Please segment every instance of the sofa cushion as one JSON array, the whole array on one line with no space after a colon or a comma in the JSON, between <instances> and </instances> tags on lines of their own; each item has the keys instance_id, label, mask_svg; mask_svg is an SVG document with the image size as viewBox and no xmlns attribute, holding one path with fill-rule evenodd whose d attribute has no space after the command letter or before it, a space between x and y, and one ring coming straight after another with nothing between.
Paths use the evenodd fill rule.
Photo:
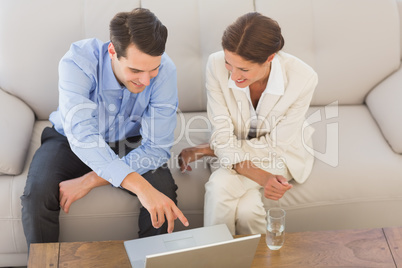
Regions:
<instances>
[{"instance_id":1,"label":"sofa cushion","mask_svg":"<svg viewBox=\"0 0 402 268\"><path fill-rule=\"evenodd\" d=\"M346 104L350 105L363 104L367 94L371 89L399 67L400 57L400 33L399 26L400 22L396 4L394 0L346 0L342 1L322 0L255 0L256 10L277 20L281 27L285 42L283 50L300 58L310 65L318 74L319 82L312 101L312 105L326 105L337 100L341 105ZM381 19L372 19L377 18L381 13Z\"/></svg>"},{"instance_id":2,"label":"sofa cushion","mask_svg":"<svg viewBox=\"0 0 402 268\"><path fill-rule=\"evenodd\" d=\"M324 230L350 228L361 228L391 226L402 222L396 211L400 211L402 182L400 175L402 171L402 155L395 154L384 139L379 128L365 105L339 106L338 115L332 110L330 114L322 107L310 107L308 118L309 122L313 115L321 114L321 120L314 120L313 126L316 130L313 136L314 150L318 151L311 175L305 183L299 184L292 182L294 186L280 201L280 205L287 211L287 230L292 231ZM278 201L267 201L267 208L278 205ZM373 211L371 214L366 211Z\"/></svg>"},{"instance_id":3,"label":"sofa cushion","mask_svg":"<svg viewBox=\"0 0 402 268\"><path fill-rule=\"evenodd\" d=\"M11 205L13 201L12 196L12 191L11 193L12 185L13 181L11 176L2 176L0 183L0 230L8 230L8 232L1 231L0 236L0 252L5 253L16 253L16 246L14 242L14 239L12 230L14 230L12 212Z\"/></svg>"},{"instance_id":4,"label":"sofa cushion","mask_svg":"<svg viewBox=\"0 0 402 268\"><path fill-rule=\"evenodd\" d=\"M138 219L140 208L140 203L138 198L121 189L107 185L94 189L87 195L73 203L68 214L63 211L60 212L60 241L79 241L98 240L124 240L138 238ZM103 231L105 230L114 230L112 231Z\"/></svg>"},{"instance_id":5,"label":"sofa cushion","mask_svg":"<svg viewBox=\"0 0 402 268\"><path fill-rule=\"evenodd\" d=\"M367 97L366 102L373 116L379 125L384 136L394 151L398 153L402 154L402 126L401 122L402 114L402 66L398 71L393 74L383 82L376 87Z\"/></svg>"},{"instance_id":6,"label":"sofa cushion","mask_svg":"<svg viewBox=\"0 0 402 268\"><path fill-rule=\"evenodd\" d=\"M82 11L77 1L62 1L56 2L47 0L32 2L25 0L19 1L3 1L0 11L0 39L7 42L0 42L0 51L8 51L1 53L0 70L0 87L21 99L30 106L38 119L47 119L50 113L57 108L57 100L58 96L57 83L58 77L57 70L59 60L68 49L69 43L78 40L81 32L80 24ZM63 10L63 12L49 12L45 17L37 10Z\"/></svg>"},{"instance_id":7,"label":"sofa cushion","mask_svg":"<svg viewBox=\"0 0 402 268\"><path fill-rule=\"evenodd\" d=\"M34 115L31 109L27 105L17 98L7 93L0 89L0 129L3 131L0 131L0 175L3 174L16 175L21 173L26 157L26 153L31 137L34 121Z\"/></svg>"}]
</instances>

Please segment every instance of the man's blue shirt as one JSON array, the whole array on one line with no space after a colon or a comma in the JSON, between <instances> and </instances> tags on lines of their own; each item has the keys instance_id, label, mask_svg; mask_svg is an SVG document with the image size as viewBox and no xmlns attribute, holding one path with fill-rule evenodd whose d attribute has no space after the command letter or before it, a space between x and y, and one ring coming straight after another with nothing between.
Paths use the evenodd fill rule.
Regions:
<instances>
[{"instance_id":1,"label":"man's blue shirt","mask_svg":"<svg viewBox=\"0 0 402 268\"><path fill-rule=\"evenodd\" d=\"M176 126L176 113L178 102L176 69L174 63L166 54L162 55L158 76L151 79L150 84L143 92L137 94L132 93L118 82L112 70L111 61L108 52L108 44L96 39L87 39L72 44L69 50L61 60L59 66L59 108L50 115L50 120L58 132L66 136L74 153L87 165L101 177L107 180L114 186L119 186L126 176L133 171L142 174L158 168L170 158L170 149L174 141L174 130ZM113 152L107 143L138 135L142 135L142 142L140 146L121 158Z\"/></svg>"}]
</instances>

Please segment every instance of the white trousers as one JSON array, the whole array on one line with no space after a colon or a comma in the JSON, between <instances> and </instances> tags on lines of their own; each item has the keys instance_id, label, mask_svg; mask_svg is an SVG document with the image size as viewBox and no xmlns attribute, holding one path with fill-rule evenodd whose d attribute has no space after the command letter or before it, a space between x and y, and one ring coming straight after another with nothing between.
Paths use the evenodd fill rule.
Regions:
<instances>
[{"instance_id":1,"label":"white trousers","mask_svg":"<svg viewBox=\"0 0 402 268\"><path fill-rule=\"evenodd\" d=\"M264 196L264 190L262 186L250 179L241 175L232 172L224 168L220 168L213 172L205 186L206 190L204 208L204 226L209 226L219 224L226 224L232 235L247 234L257 234L266 232L266 208L264 205L264 199L267 200ZM287 169L273 174L288 176Z\"/></svg>"}]
</instances>

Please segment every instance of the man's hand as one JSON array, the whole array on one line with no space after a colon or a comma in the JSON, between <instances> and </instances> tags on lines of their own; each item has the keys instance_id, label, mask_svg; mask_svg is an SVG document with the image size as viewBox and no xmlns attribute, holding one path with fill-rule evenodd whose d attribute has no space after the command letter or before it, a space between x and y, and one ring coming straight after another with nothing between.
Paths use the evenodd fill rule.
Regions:
<instances>
[{"instance_id":1,"label":"man's hand","mask_svg":"<svg viewBox=\"0 0 402 268\"><path fill-rule=\"evenodd\" d=\"M59 185L60 199L60 206L66 214L68 213L71 205L74 202L88 194L93 188L100 186L109 184L110 183L100 177L93 171L88 173L81 177L61 182Z\"/></svg>"},{"instance_id":2,"label":"man's hand","mask_svg":"<svg viewBox=\"0 0 402 268\"><path fill-rule=\"evenodd\" d=\"M265 183L263 183L264 191L264 196L269 199L276 200L278 200L283 197L283 196L286 192L287 191L293 187L293 185L289 184L285 178L283 176L270 174L265 180Z\"/></svg>"},{"instance_id":3,"label":"man's hand","mask_svg":"<svg viewBox=\"0 0 402 268\"><path fill-rule=\"evenodd\" d=\"M194 147L189 147L182 150L178 157L178 163L180 167L180 169L182 173L186 171L192 171L192 169L189 165L190 163L198 160L205 156L215 156L214 151L210 148L208 143L204 143Z\"/></svg>"},{"instance_id":4,"label":"man's hand","mask_svg":"<svg viewBox=\"0 0 402 268\"><path fill-rule=\"evenodd\" d=\"M130 173L122 182L121 186L131 191L136 194L140 201L143 206L147 209L150 214L153 227L155 228L159 228L165 223L165 216L168 222L168 231L169 233L173 232L174 226L174 220L178 218L182 222L184 226L189 226L188 221L184 215L171 199L166 196L162 193L157 190L147 181L141 176L137 173Z\"/></svg>"}]
</instances>

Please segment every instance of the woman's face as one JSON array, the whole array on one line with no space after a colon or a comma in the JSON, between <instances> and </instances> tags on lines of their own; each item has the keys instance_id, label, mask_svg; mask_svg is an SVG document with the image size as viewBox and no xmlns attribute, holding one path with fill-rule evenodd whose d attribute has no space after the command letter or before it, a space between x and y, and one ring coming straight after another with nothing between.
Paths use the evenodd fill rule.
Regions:
<instances>
[{"instance_id":1,"label":"woman's face","mask_svg":"<svg viewBox=\"0 0 402 268\"><path fill-rule=\"evenodd\" d=\"M256 82L262 82L267 81L269 74L270 70L271 62L275 54L268 57L267 61L262 64L251 62L246 60L240 56L230 51L224 50L225 58L225 66L227 70L231 72L231 78L236 84L240 88L244 88Z\"/></svg>"}]
</instances>

